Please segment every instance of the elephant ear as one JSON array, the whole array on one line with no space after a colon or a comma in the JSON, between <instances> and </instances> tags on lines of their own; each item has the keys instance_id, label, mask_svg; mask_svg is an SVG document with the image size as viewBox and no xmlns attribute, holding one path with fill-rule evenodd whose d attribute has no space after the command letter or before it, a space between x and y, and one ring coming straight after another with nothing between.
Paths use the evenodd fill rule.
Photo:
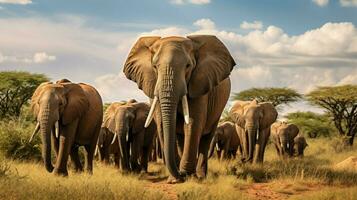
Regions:
<instances>
[{"instance_id":1,"label":"elephant ear","mask_svg":"<svg viewBox=\"0 0 357 200\"><path fill-rule=\"evenodd\" d=\"M106 128L107 129L114 134L116 125L115 122L115 115L118 107L125 105L123 102L114 102L116 103L112 103L106 110L104 114L102 127Z\"/></svg>"},{"instance_id":2,"label":"elephant ear","mask_svg":"<svg viewBox=\"0 0 357 200\"><path fill-rule=\"evenodd\" d=\"M154 91L157 79L157 76L153 69L152 62L152 53L150 50L151 45L161 38L159 37L141 37L132 48L124 65L123 71L126 77L131 80L137 83L139 89L143 90L146 95L151 98L154 98Z\"/></svg>"},{"instance_id":3,"label":"elephant ear","mask_svg":"<svg viewBox=\"0 0 357 200\"><path fill-rule=\"evenodd\" d=\"M245 106L249 105L251 103L247 101L236 101L233 105L229 113L237 125L243 128L244 128L245 124L244 114L244 110Z\"/></svg>"},{"instance_id":4,"label":"elephant ear","mask_svg":"<svg viewBox=\"0 0 357 200\"><path fill-rule=\"evenodd\" d=\"M278 120L277 122L274 122L271 126L271 133L277 133L278 132L278 128L282 125L281 124Z\"/></svg>"},{"instance_id":5,"label":"elephant ear","mask_svg":"<svg viewBox=\"0 0 357 200\"><path fill-rule=\"evenodd\" d=\"M236 64L225 45L215 36L207 35L196 35L187 37L193 41L194 48L195 50L196 66L193 71L190 80L188 84L188 92L190 97L194 98L205 94L211 90L230 75L230 73L235 65Z\"/></svg>"},{"instance_id":6,"label":"elephant ear","mask_svg":"<svg viewBox=\"0 0 357 200\"><path fill-rule=\"evenodd\" d=\"M65 91L67 102L62 115L62 124L65 125L80 117L88 110L89 106L89 102L85 93L80 85L72 83L62 83L64 84L60 84L65 88Z\"/></svg>"},{"instance_id":7,"label":"elephant ear","mask_svg":"<svg viewBox=\"0 0 357 200\"><path fill-rule=\"evenodd\" d=\"M35 117L37 117L39 110L39 105L38 103L42 93L46 87L47 86L52 85L50 84L54 84L51 82L43 82L45 83L41 83L37 88L33 94L31 100L31 110Z\"/></svg>"},{"instance_id":8,"label":"elephant ear","mask_svg":"<svg viewBox=\"0 0 357 200\"><path fill-rule=\"evenodd\" d=\"M260 122L260 127L263 129L270 127L276 120L278 115L277 111L274 106L270 103L259 103L260 109L261 107L261 112L262 116Z\"/></svg>"}]
</instances>

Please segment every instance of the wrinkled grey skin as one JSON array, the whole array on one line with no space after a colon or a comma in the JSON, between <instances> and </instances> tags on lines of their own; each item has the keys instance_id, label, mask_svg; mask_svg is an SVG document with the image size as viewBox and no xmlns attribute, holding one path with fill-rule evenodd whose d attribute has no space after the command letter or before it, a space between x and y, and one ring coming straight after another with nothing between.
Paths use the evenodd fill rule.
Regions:
<instances>
[{"instance_id":1,"label":"wrinkled grey skin","mask_svg":"<svg viewBox=\"0 0 357 200\"><path fill-rule=\"evenodd\" d=\"M294 124L289 124L285 122L275 122L271 127L272 142L273 142L276 148L278 155L283 157L287 155L291 157L292 155L293 157L294 149L294 138L298 135L299 131L298 127Z\"/></svg>"},{"instance_id":2,"label":"wrinkled grey skin","mask_svg":"<svg viewBox=\"0 0 357 200\"><path fill-rule=\"evenodd\" d=\"M304 151L305 149L308 145L306 141L305 137L299 134L294 138L294 156L303 157L304 155Z\"/></svg>"}]
</instances>

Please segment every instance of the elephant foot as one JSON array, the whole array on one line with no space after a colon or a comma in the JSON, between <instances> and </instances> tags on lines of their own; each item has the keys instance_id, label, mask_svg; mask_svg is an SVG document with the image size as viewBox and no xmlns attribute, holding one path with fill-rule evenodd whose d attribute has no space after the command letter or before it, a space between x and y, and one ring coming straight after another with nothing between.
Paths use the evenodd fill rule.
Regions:
<instances>
[{"instance_id":1,"label":"elephant foot","mask_svg":"<svg viewBox=\"0 0 357 200\"><path fill-rule=\"evenodd\" d=\"M197 171L196 176L196 177L198 180L202 180L206 178L206 173L205 172L201 172Z\"/></svg>"},{"instance_id":2,"label":"elephant foot","mask_svg":"<svg viewBox=\"0 0 357 200\"><path fill-rule=\"evenodd\" d=\"M67 177L68 175L68 171L67 170L55 169L54 170L54 174L57 176Z\"/></svg>"},{"instance_id":3,"label":"elephant foot","mask_svg":"<svg viewBox=\"0 0 357 200\"><path fill-rule=\"evenodd\" d=\"M46 165L46 170L50 173L52 173L54 169L55 168L51 165L47 166Z\"/></svg>"},{"instance_id":4,"label":"elephant foot","mask_svg":"<svg viewBox=\"0 0 357 200\"><path fill-rule=\"evenodd\" d=\"M174 184L183 183L184 182L184 178L182 177L177 178L170 175L167 180L167 183L170 184Z\"/></svg>"}]
</instances>

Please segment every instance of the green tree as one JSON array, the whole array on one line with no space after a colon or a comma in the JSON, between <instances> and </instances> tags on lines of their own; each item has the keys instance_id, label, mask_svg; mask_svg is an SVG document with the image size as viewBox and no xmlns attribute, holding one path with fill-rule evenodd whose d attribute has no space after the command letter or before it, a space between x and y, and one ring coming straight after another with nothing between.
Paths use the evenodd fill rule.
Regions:
<instances>
[{"instance_id":1,"label":"green tree","mask_svg":"<svg viewBox=\"0 0 357 200\"><path fill-rule=\"evenodd\" d=\"M257 99L260 102L270 102L276 107L280 106L278 105L288 104L299 100L302 99L302 95L293 89L289 88L278 88L269 87L265 88L253 88L239 92L240 93L235 93L233 97L234 100L243 100L245 101Z\"/></svg>"},{"instance_id":2,"label":"green tree","mask_svg":"<svg viewBox=\"0 0 357 200\"><path fill-rule=\"evenodd\" d=\"M48 81L48 79L45 75L41 74L33 74L28 72L8 71L2 71L0 74L0 119L11 117L18 117L21 111L21 107L25 104L27 104L33 93L38 86L43 82Z\"/></svg>"},{"instance_id":3,"label":"green tree","mask_svg":"<svg viewBox=\"0 0 357 200\"><path fill-rule=\"evenodd\" d=\"M316 105L326 110L331 117L332 115L334 124L340 135L346 137L346 145L353 145L353 141L357 131L357 85L342 85L344 86L324 87L319 87L306 95L307 99L311 104Z\"/></svg>"},{"instance_id":4,"label":"green tree","mask_svg":"<svg viewBox=\"0 0 357 200\"><path fill-rule=\"evenodd\" d=\"M288 120L289 124L290 123L296 124L299 127L300 131L311 138L314 138L322 136L328 136L332 135L335 131L335 129L330 118L327 114L320 114L312 112L292 112L294 113L290 113L285 116Z\"/></svg>"}]
</instances>

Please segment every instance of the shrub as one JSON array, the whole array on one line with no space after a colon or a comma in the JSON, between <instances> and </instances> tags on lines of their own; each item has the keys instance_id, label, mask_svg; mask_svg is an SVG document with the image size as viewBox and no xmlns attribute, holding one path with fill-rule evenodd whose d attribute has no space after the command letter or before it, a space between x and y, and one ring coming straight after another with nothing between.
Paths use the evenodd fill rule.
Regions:
<instances>
[{"instance_id":1,"label":"shrub","mask_svg":"<svg viewBox=\"0 0 357 200\"><path fill-rule=\"evenodd\" d=\"M35 124L21 118L17 119L13 119L4 121L0 121L0 153L7 158L13 159L26 160L35 160L37 161L41 159L40 138L36 136L30 144L28 141L32 132L34 129Z\"/></svg>"}]
</instances>

